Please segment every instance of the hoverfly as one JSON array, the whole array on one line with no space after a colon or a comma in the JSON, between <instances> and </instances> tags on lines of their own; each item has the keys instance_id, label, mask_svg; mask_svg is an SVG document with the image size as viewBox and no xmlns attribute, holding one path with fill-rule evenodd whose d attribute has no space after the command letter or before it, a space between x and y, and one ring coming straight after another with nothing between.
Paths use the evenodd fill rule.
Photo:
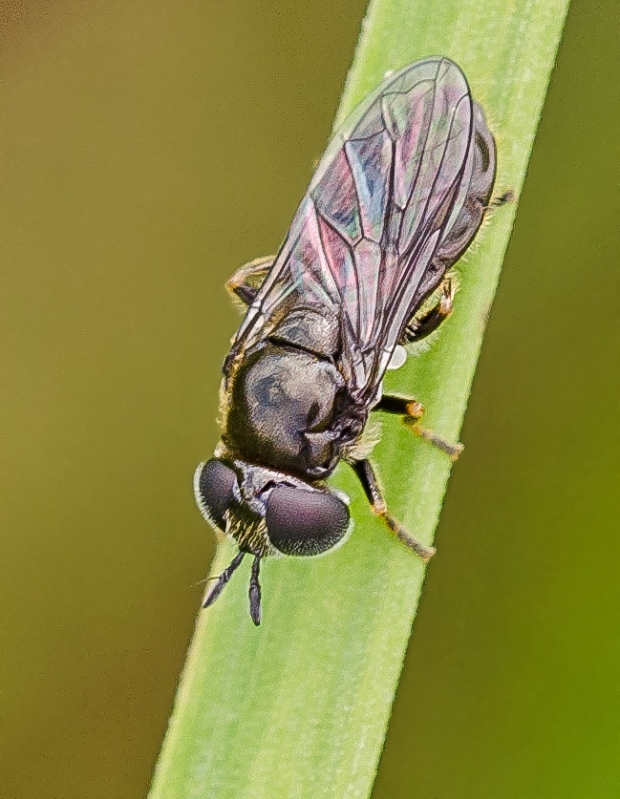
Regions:
<instances>
[{"instance_id":1,"label":"hoverfly","mask_svg":"<svg viewBox=\"0 0 620 799\"><path fill-rule=\"evenodd\" d=\"M455 457L458 449L416 425L424 409L414 398L382 394L382 378L403 354L402 347L430 335L451 312L455 288L448 272L474 239L488 207L496 172L496 148L481 106L473 100L463 71L446 57L429 57L393 73L355 110L329 143L277 256L248 263L234 274L227 286L248 308L223 367L221 399L224 432L212 459L199 465L193 481L197 503L207 521L236 540L239 552L210 588L203 607L215 602L246 554L253 557L249 590L251 619L258 625L261 617L259 573L261 559L270 556L314 556L334 548L344 540L351 525L347 500L324 483L342 459L354 467L374 511L403 543L427 561L434 551L414 538L389 514L362 438L371 410L397 413L418 432Z\"/></svg>"}]
</instances>

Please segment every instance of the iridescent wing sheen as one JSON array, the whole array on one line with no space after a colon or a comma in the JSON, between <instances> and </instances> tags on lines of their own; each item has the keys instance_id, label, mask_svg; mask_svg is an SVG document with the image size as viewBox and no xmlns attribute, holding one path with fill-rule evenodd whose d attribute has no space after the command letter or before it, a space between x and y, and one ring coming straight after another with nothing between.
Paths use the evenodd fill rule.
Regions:
<instances>
[{"instance_id":1,"label":"iridescent wing sheen","mask_svg":"<svg viewBox=\"0 0 620 799\"><path fill-rule=\"evenodd\" d=\"M466 198L473 161L472 130L473 122L472 99L464 76L458 66L445 58L435 57L415 63L390 76L357 108L330 142L273 265L237 334L231 355L265 337L285 308L318 307L337 316L341 322L342 352L339 364L353 396L360 402L372 402L398 340L411 315L440 282L444 271L440 259L434 258L453 225Z\"/></svg>"}]
</instances>

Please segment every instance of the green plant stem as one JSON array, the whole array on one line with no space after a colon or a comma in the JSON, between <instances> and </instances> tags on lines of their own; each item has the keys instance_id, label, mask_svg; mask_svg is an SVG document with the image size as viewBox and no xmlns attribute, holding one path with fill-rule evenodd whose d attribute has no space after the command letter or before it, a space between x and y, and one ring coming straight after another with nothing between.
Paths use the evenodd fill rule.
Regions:
<instances>
[{"instance_id":1,"label":"green plant stem","mask_svg":"<svg viewBox=\"0 0 620 799\"><path fill-rule=\"evenodd\" d=\"M343 466L333 481L352 497L356 529L346 545L331 555L312 560L284 559L263 564L264 624L257 630L249 620L246 597L249 565L244 564L213 609L201 613L152 787L151 799L290 799L347 799L367 796L371 789L402 664L425 573L422 562L390 537L371 513L352 474ZM433 53L449 56L463 68L476 99L481 102L498 143L497 193L521 189L569 0L441 0L432 4L418 0L378 0L371 4L338 115L338 122L381 80L385 72ZM458 439L483 334L516 209L516 202L496 210L459 268L460 288L454 313L430 350L388 377L386 388L415 394L428 408L424 423L451 441ZM384 419L384 436L374 455L391 511L424 542L432 542L451 466L449 459L411 434L395 419ZM212 569L216 573L230 561L234 549L221 543Z\"/></svg>"}]
</instances>

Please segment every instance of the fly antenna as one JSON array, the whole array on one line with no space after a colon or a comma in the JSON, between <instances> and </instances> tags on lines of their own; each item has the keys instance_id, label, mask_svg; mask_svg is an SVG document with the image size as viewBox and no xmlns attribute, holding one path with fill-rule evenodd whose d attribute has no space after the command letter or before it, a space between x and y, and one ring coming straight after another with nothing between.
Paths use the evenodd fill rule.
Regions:
<instances>
[{"instance_id":1,"label":"fly antenna","mask_svg":"<svg viewBox=\"0 0 620 799\"><path fill-rule=\"evenodd\" d=\"M261 620L261 589L259 581L260 563L260 556L256 555L252 564L249 590L250 612L253 623L258 626Z\"/></svg>"},{"instance_id":2,"label":"fly antenna","mask_svg":"<svg viewBox=\"0 0 620 799\"><path fill-rule=\"evenodd\" d=\"M246 553L241 551L234 558L230 564L216 579L217 581L207 595L203 603L203 608L209 607L211 605L215 602L230 579L235 570L239 567Z\"/></svg>"}]
</instances>

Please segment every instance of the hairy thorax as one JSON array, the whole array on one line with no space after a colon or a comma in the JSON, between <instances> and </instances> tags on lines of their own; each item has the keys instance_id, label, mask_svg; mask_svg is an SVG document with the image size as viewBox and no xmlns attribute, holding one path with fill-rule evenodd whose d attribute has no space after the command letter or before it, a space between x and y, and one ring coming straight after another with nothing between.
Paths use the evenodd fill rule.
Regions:
<instances>
[{"instance_id":1,"label":"hairy thorax","mask_svg":"<svg viewBox=\"0 0 620 799\"><path fill-rule=\"evenodd\" d=\"M339 457L339 444L338 423L342 411L345 393L345 382L335 365L309 352L283 344L268 342L248 353L236 371L229 387L229 402L224 440L228 447L250 462L262 464L316 479L327 476L333 471Z\"/></svg>"}]
</instances>

